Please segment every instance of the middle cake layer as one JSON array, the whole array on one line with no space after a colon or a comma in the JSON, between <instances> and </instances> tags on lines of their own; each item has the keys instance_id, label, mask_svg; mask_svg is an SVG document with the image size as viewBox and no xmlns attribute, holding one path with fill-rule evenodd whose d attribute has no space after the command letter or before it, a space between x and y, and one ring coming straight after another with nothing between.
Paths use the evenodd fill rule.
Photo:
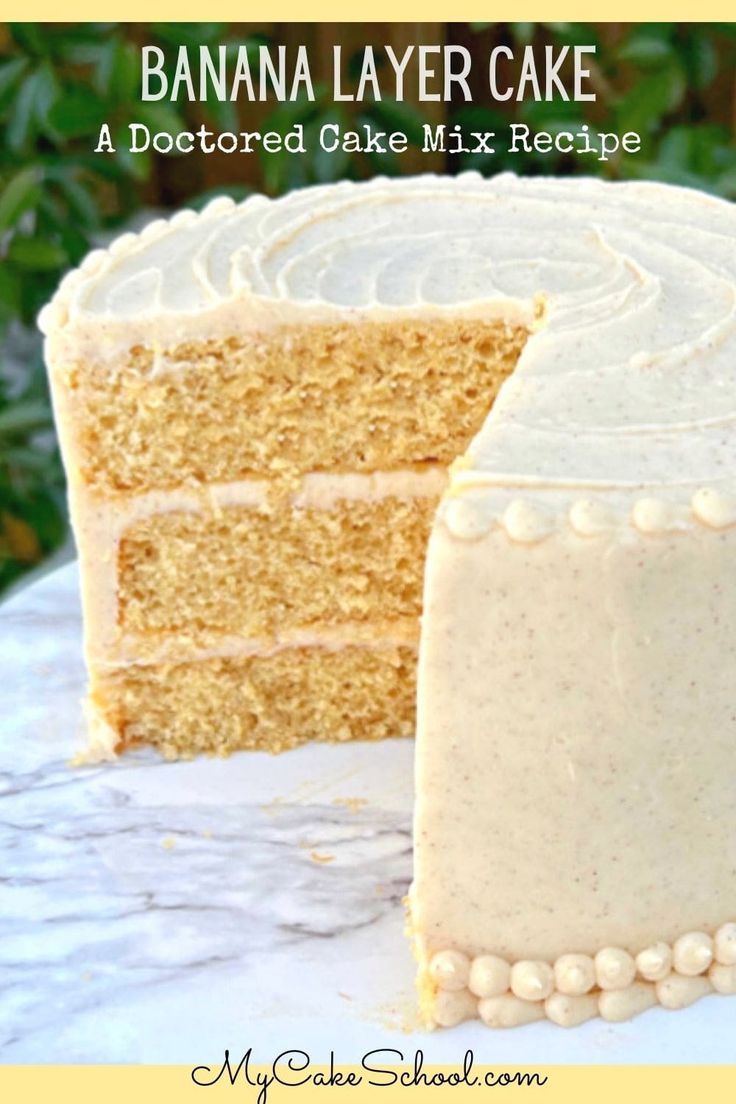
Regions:
<instances>
[{"instance_id":1,"label":"middle cake layer","mask_svg":"<svg viewBox=\"0 0 736 1104\"><path fill-rule=\"evenodd\" d=\"M155 515L135 523L123 534L118 552L119 622L124 631L144 634L215 632L269 638L288 628L416 617L420 616L423 561L436 500L435 496L404 499L389 497L374 501L339 500L326 509L286 505L272 509L235 506L200 513L176 512Z\"/></svg>"},{"instance_id":2,"label":"middle cake layer","mask_svg":"<svg viewBox=\"0 0 736 1104\"><path fill-rule=\"evenodd\" d=\"M114 498L88 494L83 551L97 566L93 586L88 579L83 595L87 619L87 656L93 666L110 670L122 665L193 661L202 658L266 655L281 647L342 647L417 641L422 594L424 552L437 503L447 481L447 472L438 464L400 471L345 475L317 473L305 477L291 496L274 495L271 483L253 480Z\"/></svg>"}]
</instances>

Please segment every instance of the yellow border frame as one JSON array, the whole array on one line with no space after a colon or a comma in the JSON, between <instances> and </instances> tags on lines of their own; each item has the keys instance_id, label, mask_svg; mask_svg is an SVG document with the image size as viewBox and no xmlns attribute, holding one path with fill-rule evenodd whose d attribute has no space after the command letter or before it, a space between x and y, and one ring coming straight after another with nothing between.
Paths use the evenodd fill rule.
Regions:
<instances>
[{"instance_id":1,"label":"yellow border frame","mask_svg":"<svg viewBox=\"0 0 736 1104\"><path fill-rule=\"evenodd\" d=\"M411 1104L418 1101L445 1104L467 1100L487 1104L498 1099L546 1104L621 1104L622 1099L632 1104L649 1104L666 1098L668 1104L706 1100L708 1104L730 1104L736 1094L736 1066L525 1066L524 1072L536 1072L548 1079L542 1086L486 1087L482 1085L427 1087L394 1085L378 1089L363 1083L353 1087L319 1087L308 1084L297 1088L272 1085L266 1093L266 1104ZM258 1104L259 1088L240 1082L233 1085L224 1080L204 1090L192 1083L189 1066L9 1066L0 1068L0 1092L9 1103L22 1101L42 1104L116 1104L155 1104L223 1099L240 1104ZM476 1073L492 1069L494 1076L512 1068L500 1065L475 1067ZM444 1067L434 1066L425 1068L428 1075ZM343 1074L358 1067L339 1066ZM258 1072L268 1073L267 1067L257 1067Z\"/></svg>"},{"instance_id":2,"label":"yellow border frame","mask_svg":"<svg viewBox=\"0 0 736 1104\"><path fill-rule=\"evenodd\" d=\"M540 21L547 20L634 22L655 21L702 22L733 21L734 6L723 0L704 0L699 4L677 0L668 3L663 0L623 0L595 5L583 0L570 0L557 4L542 0L525 0L518 2L490 3L486 0L465 0L460 10L446 0L373 0L369 3L351 3L347 0L313 0L310 4L297 0L274 0L269 4L245 5L237 0L215 0L207 5L191 0L111 0L71 0L61 6L51 0L6 0L4 18L38 22L116 20L129 22L164 21L199 21L204 13L210 19L238 22L266 19L270 22L362 22L439 21L454 20Z\"/></svg>"},{"instance_id":3,"label":"yellow border frame","mask_svg":"<svg viewBox=\"0 0 736 1104\"><path fill-rule=\"evenodd\" d=\"M489 4L488 0L468 0L460 10L435 0L374 0L370 3L349 5L343 0L315 0L309 5L292 0L275 0L257 9L238 0L215 0L206 6L187 0L115 0L71 0L62 6L50 0L5 0L4 18L40 22L103 21L147 22L153 20L199 21L204 11L208 18L232 22L266 19L270 22L419 22L457 20L537 21L548 20L637 22L650 21L733 22L733 4L720 0L702 0L698 5L677 0L626 0L594 6L584 0L569 0L559 5L536 0L519 3ZM0 1097L9 1100L63 1104L68 1101L115 1104L126 1102L209 1100L223 1091L229 1100L256 1102L258 1090L219 1083L205 1094L191 1082L189 1067L133 1066L35 1066L0 1066ZM652 1101L666 1096L669 1104L700 1099L712 1104L736 1099L736 1064L731 1066L658 1066L532 1067L549 1078L544 1088L510 1088L500 1094L505 1099L532 1099L552 1104L595 1103ZM334 1104L338 1101L387 1104L429 1099L433 1102L490 1099L461 1087L376 1089L363 1085L346 1089L305 1087L298 1090L274 1087L267 1096L270 1104L285 1100ZM493 1066L497 1074L505 1066Z\"/></svg>"}]
</instances>

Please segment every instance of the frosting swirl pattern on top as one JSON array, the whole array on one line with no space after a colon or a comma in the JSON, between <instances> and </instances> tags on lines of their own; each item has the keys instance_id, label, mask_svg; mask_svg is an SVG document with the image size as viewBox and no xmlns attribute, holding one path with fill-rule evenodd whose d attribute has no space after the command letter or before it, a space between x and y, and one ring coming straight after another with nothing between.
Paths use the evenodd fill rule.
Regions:
<instances>
[{"instance_id":1,"label":"frosting swirl pattern on top","mask_svg":"<svg viewBox=\"0 0 736 1104\"><path fill-rule=\"evenodd\" d=\"M736 467L736 207L695 191L651 183L611 183L588 179L518 178L507 173L487 180L473 173L454 178L428 176L313 187L273 201L257 195L238 205L220 200L197 216L187 212L120 240L69 277L40 322L51 337L66 329L112 335L118 328L139 326L143 340L167 322L190 339L208 318L225 310L251 328L287 321L462 314L526 319L533 330L514 374L504 385L491 414L469 450L470 464L452 478L457 490L467 486L543 488L680 488L677 501L686 501L699 485L729 485ZM533 321L539 302L545 306L540 325Z\"/></svg>"}]
</instances>

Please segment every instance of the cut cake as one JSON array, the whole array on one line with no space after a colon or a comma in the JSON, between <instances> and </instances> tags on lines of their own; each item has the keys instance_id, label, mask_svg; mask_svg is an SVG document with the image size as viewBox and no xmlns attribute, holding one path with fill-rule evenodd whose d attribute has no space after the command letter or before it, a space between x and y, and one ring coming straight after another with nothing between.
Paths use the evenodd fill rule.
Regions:
<instances>
[{"instance_id":1,"label":"cut cake","mask_svg":"<svg viewBox=\"0 0 736 1104\"><path fill-rule=\"evenodd\" d=\"M678 1008L706 992L736 992L736 789L732 767L736 730L731 664L736 650L736 587L732 584L736 533L736 213L723 201L672 186L466 175L308 188L279 200L215 201L199 215L187 210L91 255L68 277L41 318L82 572L92 747L100 755L147 741L169 757L413 733L420 612L415 878L409 908L426 1020L448 1026L475 1015L496 1027L543 1018L570 1025L597 1015L621 1020L655 1003Z\"/></svg>"}]
</instances>

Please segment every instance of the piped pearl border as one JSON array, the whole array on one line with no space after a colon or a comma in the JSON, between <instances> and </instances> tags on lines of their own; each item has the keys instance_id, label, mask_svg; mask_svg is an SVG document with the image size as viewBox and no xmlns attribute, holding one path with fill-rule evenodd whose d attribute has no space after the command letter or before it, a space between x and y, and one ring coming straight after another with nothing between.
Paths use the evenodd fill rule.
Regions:
<instances>
[{"instance_id":1,"label":"piped pearl border","mask_svg":"<svg viewBox=\"0 0 736 1104\"><path fill-rule=\"evenodd\" d=\"M593 499L578 499L571 504L566 516L556 515L537 503L524 498L513 499L502 513L493 512L481 499L459 492L447 500L442 513L444 523L452 536L463 541L480 540L497 527L501 528L514 543L537 544L567 523L573 532L582 537L595 537L618 530L627 524L644 536L659 536L688 531L698 525L715 530L723 530L736 524L736 497L716 489L704 487L695 492L688 506L675 504L652 496L643 496L635 501L628 514L616 512L601 502Z\"/></svg>"},{"instance_id":2,"label":"piped pearl border","mask_svg":"<svg viewBox=\"0 0 736 1104\"><path fill-rule=\"evenodd\" d=\"M62 280L53 298L41 311L37 320L39 328L45 335L66 325L69 319L68 311L70 298L89 277L98 275L112 262L132 253L140 246L145 245L196 221L208 221L226 216L236 207L236 200L224 195L215 197L202 210L184 209L167 219L160 218L152 220L138 232L127 232L114 239L105 249L97 249L87 254L78 267L68 272ZM264 197L250 196L241 205L261 201Z\"/></svg>"},{"instance_id":3,"label":"piped pearl border","mask_svg":"<svg viewBox=\"0 0 736 1104\"><path fill-rule=\"evenodd\" d=\"M456 949L439 950L429 961L428 974L434 993L431 1015L435 1026L452 1027L468 1019L479 1018L489 1027L513 1027L547 1018L561 1027L573 1027L598 1016L610 1022L625 1021L656 1005L669 1009L682 1009L708 993L736 994L736 922L723 924L712 936L702 930L685 933L671 945L660 941L634 955L618 947L605 947L595 955L563 954L554 963L538 960L526 960L510 963L493 953L472 957Z\"/></svg>"}]
</instances>

